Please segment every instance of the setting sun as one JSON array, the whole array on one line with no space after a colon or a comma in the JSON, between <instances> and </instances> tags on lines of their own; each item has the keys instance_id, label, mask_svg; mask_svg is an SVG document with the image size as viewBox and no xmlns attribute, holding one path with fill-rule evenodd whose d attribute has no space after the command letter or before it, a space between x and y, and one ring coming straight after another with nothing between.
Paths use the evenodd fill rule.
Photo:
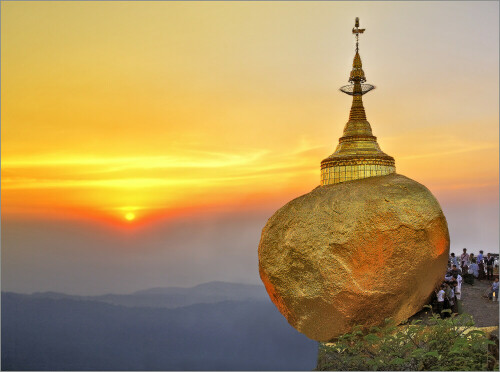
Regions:
<instances>
[{"instance_id":1,"label":"setting sun","mask_svg":"<svg viewBox=\"0 0 500 372\"><path fill-rule=\"evenodd\" d=\"M130 212L125 214L125 219L128 221L133 221L136 217L134 213Z\"/></svg>"}]
</instances>

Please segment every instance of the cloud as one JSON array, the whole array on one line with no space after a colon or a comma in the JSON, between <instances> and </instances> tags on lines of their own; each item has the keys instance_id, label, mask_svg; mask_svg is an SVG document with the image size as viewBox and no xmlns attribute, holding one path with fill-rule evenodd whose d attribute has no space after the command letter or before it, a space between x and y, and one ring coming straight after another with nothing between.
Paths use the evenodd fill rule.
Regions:
<instances>
[{"instance_id":1,"label":"cloud","mask_svg":"<svg viewBox=\"0 0 500 372\"><path fill-rule=\"evenodd\" d=\"M111 171L123 169L133 169L140 168L144 169L159 168L213 168L242 165L255 161L263 156L267 152L264 150L257 150L242 154L209 152L207 151L191 151L192 155L135 156L109 156L87 155L74 155L66 154L26 157L9 159L2 162L2 169L8 169L41 167L88 166L102 167L106 171Z\"/></svg>"},{"instance_id":2,"label":"cloud","mask_svg":"<svg viewBox=\"0 0 500 372\"><path fill-rule=\"evenodd\" d=\"M309 171L310 160L312 155L323 147L309 145L302 140L300 144L285 153L273 152L267 149L253 149L237 152L225 152L190 150L174 155L148 156L107 156L72 154L49 154L42 156L28 156L5 159L2 163L2 189L80 188L118 188L133 189L172 186L188 186L202 183L208 187L229 182L245 182L278 174L282 176L292 176Z\"/></svg>"},{"instance_id":3,"label":"cloud","mask_svg":"<svg viewBox=\"0 0 500 372\"><path fill-rule=\"evenodd\" d=\"M167 155L121 156L73 154L48 154L41 156L9 156L2 164L2 198L3 214L21 211L24 215L42 213L53 214L60 210L72 210L77 213L92 214L121 218L121 212L132 208L146 216L184 208L202 208L206 206L261 205L268 203L270 195L277 195L281 198L287 195L294 196L302 189L306 190L316 185L319 178L319 158L327 154L324 148L302 141L291 145L288 151L272 151L265 148L239 149L235 151L192 150L188 149Z\"/></svg>"}]
</instances>

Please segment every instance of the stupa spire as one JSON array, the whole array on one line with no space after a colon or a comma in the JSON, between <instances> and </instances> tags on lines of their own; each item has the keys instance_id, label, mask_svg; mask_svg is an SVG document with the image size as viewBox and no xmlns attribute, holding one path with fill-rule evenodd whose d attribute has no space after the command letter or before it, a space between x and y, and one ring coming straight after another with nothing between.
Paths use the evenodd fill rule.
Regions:
<instances>
[{"instance_id":1,"label":"stupa spire","mask_svg":"<svg viewBox=\"0 0 500 372\"><path fill-rule=\"evenodd\" d=\"M359 29L359 18L356 18L354 27L352 31L356 38L356 48L349 80L350 84L340 88L341 91L353 97L349 118L344 128L343 136L339 139L339 143L334 153L321 162L321 185L326 185L375 176L384 175L395 172L395 163L392 157L382 152L372 132L370 124L367 120L365 110L363 105L362 96L376 87L366 83L366 78L359 52L359 37L366 29Z\"/></svg>"}]
</instances>

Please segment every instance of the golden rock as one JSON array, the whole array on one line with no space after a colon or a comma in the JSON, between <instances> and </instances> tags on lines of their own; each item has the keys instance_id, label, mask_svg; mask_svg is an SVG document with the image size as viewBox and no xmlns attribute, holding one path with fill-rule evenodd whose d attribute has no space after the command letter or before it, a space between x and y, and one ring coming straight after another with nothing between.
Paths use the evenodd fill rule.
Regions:
<instances>
[{"instance_id":1,"label":"golden rock","mask_svg":"<svg viewBox=\"0 0 500 372\"><path fill-rule=\"evenodd\" d=\"M367 178L318 187L309 193L289 202L274 214L263 229L258 251L260 276L273 302L292 326L313 340L327 341L347 332L355 325L372 326L381 324L388 316L400 323L420 310L427 301L435 286L443 280L449 252L449 235L445 217L436 199L426 187L404 176L393 173L388 175Z\"/></svg>"}]
</instances>

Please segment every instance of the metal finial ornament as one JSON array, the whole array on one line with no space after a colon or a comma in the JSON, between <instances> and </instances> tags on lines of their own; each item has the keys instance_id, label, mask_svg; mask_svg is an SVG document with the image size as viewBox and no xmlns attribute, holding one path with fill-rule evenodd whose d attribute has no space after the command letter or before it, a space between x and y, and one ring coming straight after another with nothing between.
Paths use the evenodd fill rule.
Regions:
<instances>
[{"instance_id":1,"label":"metal finial ornament","mask_svg":"<svg viewBox=\"0 0 500 372\"><path fill-rule=\"evenodd\" d=\"M355 34L356 40L356 52L358 52L358 44L359 34L364 32L366 30L364 29L359 29L359 17L356 17L355 22L355 26L352 31L353 34Z\"/></svg>"},{"instance_id":2,"label":"metal finial ornament","mask_svg":"<svg viewBox=\"0 0 500 372\"><path fill-rule=\"evenodd\" d=\"M356 38L356 50L349 79L350 84L339 88L344 93L353 96L353 99L348 121L345 126L343 134L334 153L321 162L321 186L376 176L386 175L395 172L395 165L394 158L382 152L372 131L370 124L367 120L365 110L363 105L362 96L376 87L365 83L366 79L359 53L359 34L364 33L365 29L359 29L359 18L355 18L355 26L352 31Z\"/></svg>"},{"instance_id":3,"label":"metal finial ornament","mask_svg":"<svg viewBox=\"0 0 500 372\"><path fill-rule=\"evenodd\" d=\"M355 22L355 26L352 31L356 38L356 51L353 63L353 68L351 72L350 77L348 81L352 84L343 86L339 89L344 93L350 95L362 95L367 93L375 88L375 86L368 84L364 84L366 80L365 74L362 68L362 64L361 59L359 55L359 34L364 33L365 29L359 29L359 19L360 18L356 17Z\"/></svg>"}]
</instances>

